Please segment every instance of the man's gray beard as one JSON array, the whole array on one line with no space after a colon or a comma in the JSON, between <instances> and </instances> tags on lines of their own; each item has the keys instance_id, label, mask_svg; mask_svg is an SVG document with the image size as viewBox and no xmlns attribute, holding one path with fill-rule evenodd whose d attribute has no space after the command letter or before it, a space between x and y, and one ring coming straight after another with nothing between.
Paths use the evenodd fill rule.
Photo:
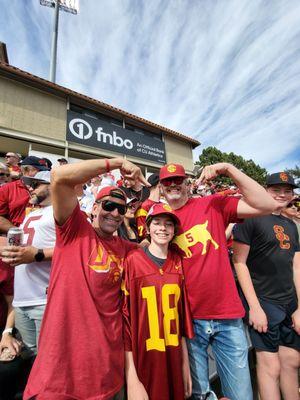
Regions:
<instances>
[{"instance_id":1,"label":"man's gray beard","mask_svg":"<svg viewBox=\"0 0 300 400\"><path fill-rule=\"evenodd\" d=\"M47 198L47 195L40 196L36 195L35 195L30 199L29 203L33 205L38 205L42 202Z\"/></svg>"}]
</instances>

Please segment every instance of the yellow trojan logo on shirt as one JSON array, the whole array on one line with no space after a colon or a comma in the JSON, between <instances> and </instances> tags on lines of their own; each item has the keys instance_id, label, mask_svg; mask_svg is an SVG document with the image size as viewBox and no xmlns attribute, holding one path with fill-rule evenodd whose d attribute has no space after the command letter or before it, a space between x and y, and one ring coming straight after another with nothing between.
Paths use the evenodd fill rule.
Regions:
<instances>
[{"instance_id":1,"label":"yellow trojan logo on shirt","mask_svg":"<svg viewBox=\"0 0 300 400\"><path fill-rule=\"evenodd\" d=\"M206 254L207 250L207 245L210 240L216 251L220 246L213 239L211 233L207 230L208 222L207 220L205 223L195 225L191 228L183 233L175 237L173 241L185 254L185 258L192 258L192 253L190 249L192 247L198 243L201 243L203 246L202 251L202 255Z\"/></svg>"},{"instance_id":2,"label":"yellow trojan logo on shirt","mask_svg":"<svg viewBox=\"0 0 300 400\"><path fill-rule=\"evenodd\" d=\"M89 267L96 272L101 273L109 273L113 281L115 282L119 280L123 269L122 264L123 266L123 258L120 258L113 254L108 252L103 246L99 244L97 250L95 257L95 251L93 251L90 259L93 260L92 263L89 263Z\"/></svg>"}]
</instances>

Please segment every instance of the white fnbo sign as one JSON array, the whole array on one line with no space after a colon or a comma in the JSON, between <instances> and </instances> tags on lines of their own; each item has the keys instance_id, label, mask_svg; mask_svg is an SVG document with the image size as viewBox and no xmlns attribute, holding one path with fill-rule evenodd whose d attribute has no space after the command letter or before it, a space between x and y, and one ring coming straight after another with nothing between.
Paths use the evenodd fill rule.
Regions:
<instances>
[{"instance_id":1,"label":"white fnbo sign","mask_svg":"<svg viewBox=\"0 0 300 400\"><path fill-rule=\"evenodd\" d=\"M158 136L154 135L136 132L118 127L109 123L109 122L85 116L81 114L72 111L68 111L68 119L66 140L72 142L80 143L92 147L106 149L120 153L163 163L166 163L165 152L165 147L163 142Z\"/></svg>"}]
</instances>

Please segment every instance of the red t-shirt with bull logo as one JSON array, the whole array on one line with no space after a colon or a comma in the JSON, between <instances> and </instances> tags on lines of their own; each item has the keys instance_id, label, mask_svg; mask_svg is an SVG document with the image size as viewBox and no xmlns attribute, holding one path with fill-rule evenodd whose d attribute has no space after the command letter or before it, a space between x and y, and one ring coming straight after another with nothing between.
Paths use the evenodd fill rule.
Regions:
<instances>
[{"instance_id":1,"label":"red t-shirt with bull logo","mask_svg":"<svg viewBox=\"0 0 300 400\"><path fill-rule=\"evenodd\" d=\"M132 351L135 365L139 379L144 385L150 400L184 400L184 390L182 372L182 350L181 341L182 336L192 338L194 334L189 306L186 299L182 263L182 259L177 253L170 251L164 265L160 268L145 253L143 249L138 249L130 253L126 259L124 270L124 303L123 307L124 325L125 351Z\"/></svg>"},{"instance_id":2,"label":"red t-shirt with bull logo","mask_svg":"<svg viewBox=\"0 0 300 400\"><path fill-rule=\"evenodd\" d=\"M193 319L224 319L239 318L244 316L244 309L240 300L229 261L225 234L225 230L229 223L238 221L237 214L238 198L213 195L202 198L192 198L182 207L174 211L181 221L181 230L172 242L182 250L184 258L183 262L187 291L192 313Z\"/></svg>"},{"instance_id":3,"label":"red t-shirt with bull logo","mask_svg":"<svg viewBox=\"0 0 300 400\"><path fill-rule=\"evenodd\" d=\"M128 252L137 246L116 236L106 240L100 239L78 205L63 226L56 226L57 239L52 264L46 311L44 316L39 340L38 353L27 384L24 400L33 397L56 400L79 399L107 400L114 396L124 384L124 346L122 334L122 318L120 306L121 296L121 283L124 258Z\"/></svg>"}]
</instances>

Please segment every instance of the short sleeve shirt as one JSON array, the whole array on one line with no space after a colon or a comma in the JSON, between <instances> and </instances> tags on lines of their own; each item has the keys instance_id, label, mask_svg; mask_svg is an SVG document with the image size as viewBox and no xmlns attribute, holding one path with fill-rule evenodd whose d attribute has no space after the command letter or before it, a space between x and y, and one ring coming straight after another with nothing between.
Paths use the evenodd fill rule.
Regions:
<instances>
[{"instance_id":1,"label":"short sleeve shirt","mask_svg":"<svg viewBox=\"0 0 300 400\"><path fill-rule=\"evenodd\" d=\"M184 257L183 261L188 297L191 307L193 319L230 319L243 317L245 312L238 294L228 255L225 230L229 223L238 221L237 214L238 198L213 195L202 198L192 198L182 207L174 211L181 222L181 230L172 242L181 249Z\"/></svg>"},{"instance_id":2,"label":"short sleeve shirt","mask_svg":"<svg viewBox=\"0 0 300 400\"><path fill-rule=\"evenodd\" d=\"M124 383L124 347L122 335L121 296L121 284L124 259L127 253L137 246L116 236L105 240L100 238L78 205L63 226L56 226L56 245L53 257L47 303L39 340L39 350L27 384L24 400L39 395L46 398L50 394L60 399L90 399L107 400L120 390Z\"/></svg>"},{"instance_id":3,"label":"short sleeve shirt","mask_svg":"<svg viewBox=\"0 0 300 400\"><path fill-rule=\"evenodd\" d=\"M11 182L0 187L0 215L6 218L13 224L18 227L22 222L25 216L25 211L30 197L28 191L20 179L16 181Z\"/></svg>"},{"instance_id":4,"label":"short sleeve shirt","mask_svg":"<svg viewBox=\"0 0 300 400\"><path fill-rule=\"evenodd\" d=\"M276 303L287 303L292 299L295 294L295 290L293 280L293 260L295 253L299 251L299 239L297 229L295 223L289 219L281 215L270 215L260 217L250 218L246 220L241 224L237 224L233 229L234 240L250 246L247 263L251 277L257 296L268 301Z\"/></svg>"},{"instance_id":5,"label":"short sleeve shirt","mask_svg":"<svg viewBox=\"0 0 300 400\"><path fill-rule=\"evenodd\" d=\"M123 314L125 321L125 349L132 352L138 376L145 387L150 399L171 400L182 400L184 396L184 391L182 373L182 357L181 336L193 337L192 321L186 297L181 256L170 251L163 267L159 268L155 262L146 255L142 248L131 252L126 259L124 272L125 277Z\"/></svg>"}]
</instances>

